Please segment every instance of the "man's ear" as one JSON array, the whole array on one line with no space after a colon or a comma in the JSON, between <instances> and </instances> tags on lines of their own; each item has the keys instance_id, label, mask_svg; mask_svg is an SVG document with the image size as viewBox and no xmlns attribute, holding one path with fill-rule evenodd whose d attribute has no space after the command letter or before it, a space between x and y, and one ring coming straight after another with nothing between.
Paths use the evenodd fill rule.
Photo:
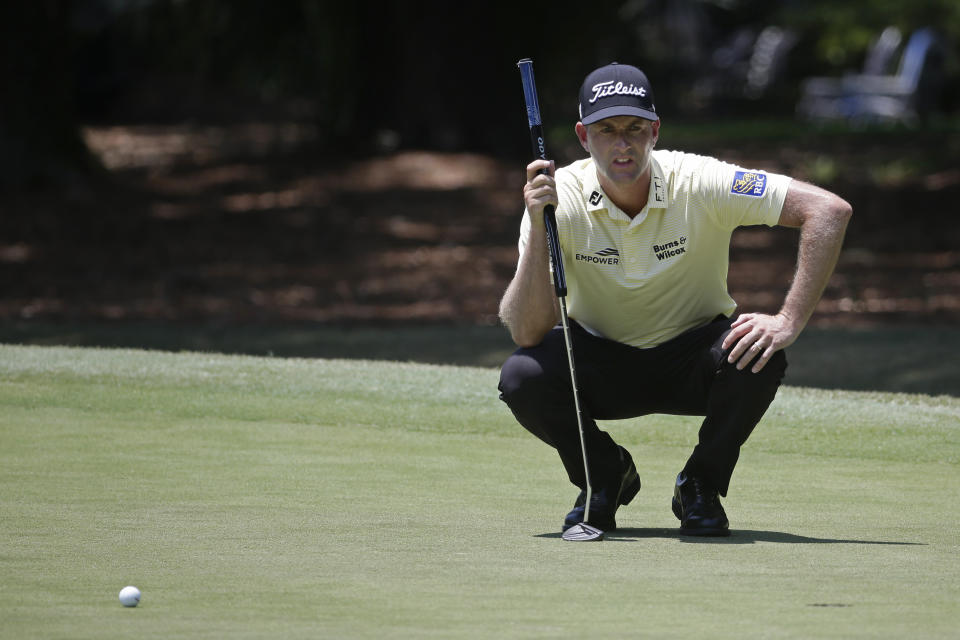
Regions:
<instances>
[{"instance_id":1,"label":"man's ear","mask_svg":"<svg viewBox=\"0 0 960 640\"><path fill-rule=\"evenodd\" d=\"M587 129L585 125L578 121L575 126L575 131L578 138L583 148L589 153L589 150L587 142Z\"/></svg>"}]
</instances>

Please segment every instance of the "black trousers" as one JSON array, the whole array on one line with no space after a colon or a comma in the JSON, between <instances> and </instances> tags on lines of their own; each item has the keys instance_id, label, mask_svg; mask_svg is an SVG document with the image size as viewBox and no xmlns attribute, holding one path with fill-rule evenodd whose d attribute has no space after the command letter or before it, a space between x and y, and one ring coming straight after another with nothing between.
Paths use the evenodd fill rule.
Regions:
<instances>
[{"instance_id":1,"label":"black trousers","mask_svg":"<svg viewBox=\"0 0 960 640\"><path fill-rule=\"evenodd\" d=\"M759 373L752 373L749 366L741 370L726 361L729 352L720 348L733 320L719 315L713 322L692 330L654 348L640 349L594 336L571 320L570 326L592 485L597 488L619 481L620 463L618 444L596 425L596 420L616 420L652 414L705 415L697 443L683 470L710 481L725 497L741 448L772 402L787 367L785 353L779 350ZM522 426L557 450L571 482L582 489L586 487L578 426L562 329L558 325L535 347L518 349L503 364L499 386L500 398L508 405Z\"/></svg>"}]
</instances>

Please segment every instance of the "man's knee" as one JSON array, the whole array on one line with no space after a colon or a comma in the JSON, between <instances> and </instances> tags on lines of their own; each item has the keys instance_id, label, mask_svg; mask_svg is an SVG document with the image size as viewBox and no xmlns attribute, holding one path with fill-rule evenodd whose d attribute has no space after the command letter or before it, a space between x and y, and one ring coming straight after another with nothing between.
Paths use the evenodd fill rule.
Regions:
<instances>
[{"instance_id":1,"label":"man's knee","mask_svg":"<svg viewBox=\"0 0 960 640\"><path fill-rule=\"evenodd\" d=\"M734 388L738 388L748 393L761 392L765 391L775 393L783 380L787 366L787 360L783 350L779 350L772 355L770 359L760 371L755 373L752 370L753 362L742 369L737 369L733 363L727 363L721 370L721 378L727 378Z\"/></svg>"},{"instance_id":2,"label":"man's knee","mask_svg":"<svg viewBox=\"0 0 960 640\"><path fill-rule=\"evenodd\" d=\"M537 389L542 383L544 376L544 371L540 362L529 354L526 349L521 349L510 356L506 361L501 369L499 386L500 398L510 406L514 406L535 393Z\"/></svg>"},{"instance_id":3,"label":"man's knee","mask_svg":"<svg viewBox=\"0 0 960 640\"><path fill-rule=\"evenodd\" d=\"M557 392L558 386L569 380L570 374L566 366L565 353L561 344L557 344L556 336L549 335L536 347L518 349L504 362L500 372L500 398L512 408L526 402L537 402L541 398Z\"/></svg>"},{"instance_id":4,"label":"man's knee","mask_svg":"<svg viewBox=\"0 0 960 640\"><path fill-rule=\"evenodd\" d=\"M777 350L771 357L763 369L757 373L764 374L765 378L778 385L780 384L784 377L788 364L784 350Z\"/></svg>"}]
</instances>

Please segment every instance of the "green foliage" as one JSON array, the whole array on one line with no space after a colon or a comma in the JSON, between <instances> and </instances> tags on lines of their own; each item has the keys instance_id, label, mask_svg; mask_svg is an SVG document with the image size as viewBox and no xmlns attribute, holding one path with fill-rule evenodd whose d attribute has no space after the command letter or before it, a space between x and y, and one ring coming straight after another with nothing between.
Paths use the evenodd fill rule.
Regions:
<instances>
[{"instance_id":1,"label":"green foliage","mask_svg":"<svg viewBox=\"0 0 960 640\"><path fill-rule=\"evenodd\" d=\"M860 68L869 45L886 26L897 26L907 38L911 32L922 27L933 27L953 46L960 41L960 4L952 0L924 0L917 2L902 2L898 0L856 0L848 2L833 2L829 0L814 0L806 3L785 3L776 16L785 23L801 29L811 35L812 49L821 64L836 71Z\"/></svg>"},{"instance_id":2,"label":"green foliage","mask_svg":"<svg viewBox=\"0 0 960 640\"><path fill-rule=\"evenodd\" d=\"M57 10L21 8L47 5L19 3L3 23L9 69L3 122L0 126L2 180L25 182L34 174L83 170L90 163L76 130L77 112L86 120L191 120L272 115L314 120L334 153L380 151L386 146L474 150L507 155L524 153L522 125L504 136L504 123L522 120L514 63L521 57L534 57L548 126L576 118L575 91L582 77L595 66L615 60L637 63L649 72L665 114L708 113L713 117L732 110L792 116L797 86L810 74L833 75L860 67L869 42L887 25L897 25L907 34L919 26L934 25L952 49L946 63L948 89L942 105L948 112L960 105L960 67L955 48L960 39L960 4L952 0L831 2L760 2L756 0L630 0L592 5L588 11L503 2L466 5L432 0L372 3L247 0L96 0L49 5ZM799 39L778 89L766 98L706 109L693 103L691 88L718 75L712 63L714 53L737 29L759 30L772 24L793 30Z\"/></svg>"},{"instance_id":3,"label":"green foliage","mask_svg":"<svg viewBox=\"0 0 960 640\"><path fill-rule=\"evenodd\" d=\"M109 29L124 41L123 47L139 61L140 71L162 79L166 76L187 77L192 87L206 86L235 92L268 103L299 97L315 98L332 123L341 118L340 110L354 106L337 98L351 92L352 69L345 61L351 59L363 43L361 32L364 20L360 6L355 4L301 1L295 2L156 2L122 13Z\"/></svg>"},{"instance_id":4,"label":"green foliage","mask_svg":"<svg viewBox=\"0 0 960 640\"><path fill-rule=\"evenodd\" d=\"M654 80L657 97L668 115L696 112L690 88L717 75L712 56L736 31L778 25L791 30L800 38L777 89L764 100L742 101L738 108L792 115L796 88L807 74L833 74L860 67L868 44L889 23L907 32L919 26L934 24L950 43L960 41L960 9L950 0L901 3L885 0L836 3L825 0L804 4L792 2L627 0L597 5L571 19L568 11L504 2L460 6L434 0L401 3L229 0L99 0L101 18L94 27L74 28L80 44L76 55L88 118L107 112L115 118L140 111L140 117L184 119L229 117L243 105L259 105L259 113L289 114L315 120L329 141L342 149L377 150L377 139L405 147L466 148L499 153L524 151L523 135L503 136L503 125L521 112L514 63L521 57L534 57L548 126L576 118L574 92L588 70L616 59L644 66ZM77 8L74 23L84 25L84 12ZM952 58L948 70L954 79L959 73Z\"/></svg>"}]
</instances>

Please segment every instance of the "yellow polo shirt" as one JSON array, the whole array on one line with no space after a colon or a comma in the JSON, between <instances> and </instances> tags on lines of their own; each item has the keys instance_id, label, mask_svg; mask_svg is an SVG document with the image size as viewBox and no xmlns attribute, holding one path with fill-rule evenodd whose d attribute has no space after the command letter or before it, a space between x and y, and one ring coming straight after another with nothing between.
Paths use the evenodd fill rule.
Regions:
<instances>
[{"instance_id":1,"label":"yellow polo shirt","mask_svg":"<svg viewBox=\"0 0 960 640\"><path fill-rule=\"evenodd\" d=\"M651 186L647 205L633 220L608 199L599 184L592 158L582 159L556 171L559 204L556 215L568 289L567 303L569 316L593 334L640 348L650 348L711 320L719 314L730 316L737 306L726 289L731 232L738 226L762 224L776 226L791 178L767 172L747 170L709 157L656 149L651 153ZM519 248L522 255L528 239L531 220L526 210L521 225Z\"/></svg>"}]
</instances>

